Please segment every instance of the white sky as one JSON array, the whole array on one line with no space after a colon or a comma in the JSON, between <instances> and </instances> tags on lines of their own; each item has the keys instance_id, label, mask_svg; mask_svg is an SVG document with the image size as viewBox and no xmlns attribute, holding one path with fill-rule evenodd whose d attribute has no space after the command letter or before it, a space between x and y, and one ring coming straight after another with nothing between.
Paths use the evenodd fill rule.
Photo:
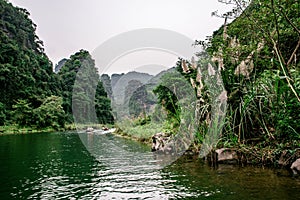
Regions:
<instances>
[{"instance_id":1,"label":"white sky","mask_svg":"<svg viewBox=\"0 0 300 200\"><path fill-rule=\"evenodd\" d=\"M174 31L184 35L194 40L203 40L206 36L210 35L224 23L223 19L210 16L212 12L218 10L221 12L230 10L230 7L218 2L218 0L119 0L8 0L15 5L25 8L31 13L31 18L37 26L37 34L44 43L45 50L51 61L55 64L63 58L69 58L70 55L81 49L85 49L91 52L100 45L112 37L127 31L144 28L159 28ZM114 63L122 66L122 62L119 61ZM165 59L171 61L170 56Z\"/></svg>"}]
</instances>

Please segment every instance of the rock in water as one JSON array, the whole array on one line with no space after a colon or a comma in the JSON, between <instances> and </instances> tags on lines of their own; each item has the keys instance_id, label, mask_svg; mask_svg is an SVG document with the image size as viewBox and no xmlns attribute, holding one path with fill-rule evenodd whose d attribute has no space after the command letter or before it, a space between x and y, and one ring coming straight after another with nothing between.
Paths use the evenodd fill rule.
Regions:
<instances>
[{"instance_id":1,"label":"rock in water","mask_svg":"<svg viewBox=\"0 0 300 200\"><path fill-rule=\"evenodd\" d=\"M236 151L232 149L228 148L220 148L222 149L218 149L214 152L216 152L218 156L217 159L218 162L229 163L237 163L238 161L238 156Z\"/></svg>"},{"instance_id":2,"label":"rock in water","mask_svg":"<svg viewBox=\"0 0 300 200\"><path fill-rule=\"evenodd\" d=\"M167 136L163 133L159 132L152 136L152 147L151 149L154 153L154 151L164 151L165 149L165 145L167 140Z\"/></svg>"},{"instance_id":3,"label":"rock in water","mask_svg":"<svg viewBox=\"0 0 300 200\"><path fill-rule=\"evenodd\" d=\"M292 163L291 168L293 172L294 176L295 175L299 174L300 170L300 158L298 159L294 162Z\"/></svg>"}]
</instances>

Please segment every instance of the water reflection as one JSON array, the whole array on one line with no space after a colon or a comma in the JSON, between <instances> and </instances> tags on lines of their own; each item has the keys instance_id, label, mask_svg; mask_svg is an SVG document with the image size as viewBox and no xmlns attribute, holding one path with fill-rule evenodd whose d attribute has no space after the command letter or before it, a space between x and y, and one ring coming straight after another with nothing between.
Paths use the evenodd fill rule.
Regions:
<instances>
[{"instance_id":1,"label":"water reflection","mask_svg":"<svg viewBox=\"0 0 300 200\"><path fill-rule=\"evenodd\" d=\"M0 137L0 151L1 155L0 176L0 199L114 199L236 199L298 199L300 195L300 179L295 179L288 175L278 176L274 170L249 167L239 167L224 165L220 165L218 169L213 169L195 159L183 157L174 163L164 168L159 166L150 151L149 147L127 140L109 135L104 136L90 135L84 135L89 150L88 152L76 133L52 133L50 134L40 134L21 136L6 136ZM95 152L92 156L89 152Z\"/></svg>"},{"instance_id":2,"label":"water reflection","mask_svg":"<svg viewBox=\"0 0 300 200\"><path fill-rule=\"evenodd\" d=\"M197 194L190 194L186 193L187 189L183 186L176 184L177 180L170 180L161 170L162 168L157 158L150 151L150 147L122 138L118 138L111 135L102 135L85 134L80 135L81 139L93 156L101 163L105 164L106 168L105 170L98 171L97 176L94 181L97 182L96 187L97 189L93 189L101 192L100 197L104 198L114 198L121 199L119 198L129 199L133 198L140 199L168 199L183 196L194 196Z\"/></svg>"}]
</instances>

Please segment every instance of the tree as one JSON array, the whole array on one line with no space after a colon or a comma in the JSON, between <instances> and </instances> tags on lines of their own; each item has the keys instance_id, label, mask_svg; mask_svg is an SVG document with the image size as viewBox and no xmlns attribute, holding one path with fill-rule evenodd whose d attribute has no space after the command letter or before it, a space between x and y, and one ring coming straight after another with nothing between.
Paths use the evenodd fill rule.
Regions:
<instances>
[{"instance_id":1,"label":"tree","mask_svg":"<svg viewBox=\"0 0 300 200\"><path fill-rule=\"evenodd\" d=\"M30 103L27 102L27 100L18 100L16 104L14 105L13 106L14 111L12 113L14 121L20 126L31 126L32 123L34 118L32 114L33 113L33 109Z\"/></svg>"},{"instance_id":2,"label":"tree","mask_svg":"<svg viewBox=\"0 0 300 200\"><path fill-rule=\"evenodd\" d=\"M36 127L37 129L50 127L55 129L64 128L64 121L65 115L64 111L62 107L62 98L57 96L51 96L41 100L42 102L40 106L34 109L31 104L26 101L28 100L18 100L16 104L12 106L14 110L12 114L14 117L14 122L21 127Z\"/></svg>"},{"instance_id":3,"label":"tree","mask_svg":"<svg viewBox=\"0 0 300 200\"><path fill-rule=\"evenodd\" d=\"M0 102L0 125L4 125L6 120L6 112L4 104Z\"/></svg>"},{"instance_id":4,"label":"tree","mask_svg":"<svg viewBox=\"0 0 300 200\"><path fill-rule=\"evenodd\" d=\"M51 97L47 97L39 107L33 110L34 120L35 118L35 125L39 128L51 127L57 130L64 127L64 123L65 113L62 106L62 97L54 96L49 96Z\"/></svg>"},{"instance_id":5,"label":"tree","mask_svg":"<svg viewBox=\"0 0 300 200\"><path fill-rule=\"evenodd\" d=\"M0 91L0 101L4 106L6 111L4 112L6 120L11 121L14 116L9 114L14 110L13 105L20 106L24 103L30 105L33 109L38 107L41 103L40 100L52 95L60 95L60 84L57 76L52 71L52 64L46 55L43 50L43 44L35 33L36 26L29 18L29 12L24 9L15 7L10 3L4 0L0 0L0 65L0 84L2 87ZM15 105L17 98L24 102L18 102Z\"/></svg>"},{"instance_id":6,"label":"tree","mask_svg":"<svg viewBox=\"0 0 300 200\"><path fill-rule=\"evenodd\" d=\"M112 114L111 101L104 87L104 85L102 81L99 81L97 85L95 97L95 105L96 115L99 123L104 124L113 124L114 122L114 118Z\"/></svg>"},{"instance_id":7,"label":"tree","mask_svg":"<svg viewBox=\"0 0 300 200\"><path fill-rule=\"evenodd\" d=\"M165 74L161 77L161 82L155 89L154 87L153 93L157 96L158 102L167 112L167 119L171 121L175 120L175 124L179 124L181 120L180 117L181 111L181 107L179 103L179 100L184 101L184 98L186 98L190 97L189 92L190 87L185 87L188 83L183 76L176 72L171 71Z\"/></svg>"}]
</instances>

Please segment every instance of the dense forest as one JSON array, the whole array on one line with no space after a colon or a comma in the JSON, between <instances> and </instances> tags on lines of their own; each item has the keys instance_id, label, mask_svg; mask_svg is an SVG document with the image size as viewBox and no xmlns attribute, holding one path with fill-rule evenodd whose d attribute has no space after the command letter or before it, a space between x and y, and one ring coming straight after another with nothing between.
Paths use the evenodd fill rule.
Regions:
<instances>
[{"instance_id":1,"label":"dense forest","mask_svg":"<svg viewBox=\"0 0 300 200\"><path fill-rule=\"evenodd\" d=\"M194 91L197 98L195 108L198 126L195 136L194 148L199 149L209 135L219 133L218 141L212 143L211 150L222 147L235 148L242 154L247 156L248 161L269 164L278 164L280 159L286 165L300 154L300 66L299 62L300 54L300 1L260 0L253 0L246 6L245 1L219 1L228 4L233 4L233 8L230 12L224 13L213 12L212 16L224 18L224 25L217 30L204 41L195 41L195 45L201 45L204 51L198 53L196 58L189 60L179 59L175 70L183 76L178 76L173 72L166 73L160 77L160 84L150 91L142 87L133 95L130 107L135 108L131 113L134 117L131 122L125 121L130 126L123 126L126 133L143 141L155 133L160 131L169 135L176 134L182 127L182 122L187 120L182 103L189 99L176 99L177 94L187 92L182 86L184 80L189 82ZM139 115L145 106L146 95L152 92L156 94L158 106L151 112L143 115ZM162 121L157 121L157 117L166 116ZM169 83L173 87L164 87ZM158 129L157 124L161 125Z\"/></svg>"},{"instance_id":2,"label":"dense forest","mask_svg":"<svg viewBox=\"0 0 300 200\"><path fill-rule=\"evenodd\" d=\"M0 36L1 40L0 45L0 83L1 87L0 94L0 125L16 125L19 127L30 127L36 129L40 129L50 127L54 129L63 129L66 124L73 122L71 103L73 97L76 101L76 95L84 99L87 103L82 111L87 113L91 110L89 107L94 106L97 114L97 119L99 123L113 123L113 119L110 113L110 102L100 80L94 61L86 50L81 50L73 55L69 59L65 59L59 73L55 74L51 62L45 53L43 47L43 43L36 34L36 25L30 20L28 11L22 8L15 7L10 3L4 0L0 0ZM77 74L80 69L87 77L92 77L93 83L89 88L79 84L75 90L73 87ZM93 97L87 94L91 89L95 91ZM86 118L84 122L89 123L90 118Z\"/></svg>"},{"instance_id":3,"label":"dense forest","mask_svg":"<svg viewBox=\"0 0 300 200\"><path fill-rule=\"evenodd\" d=\"M300 54L300 1L260 0L253 0L244 10L242 6L243 1L221 1L225 3L232 3L235 7L231 12L221 14L214 11L213 16L224 18L225 24L211 36L204 41L196 41L194 45L202 45L205 50L197 55L199 61L195 64L195 60L179 60L176 68L191 84L195 90L198 101L197 109L200 116L199 128L196 137L195 144L201 144L213 126L213 118L214 112L213 108L214 92L218 90L218 100L226 99L227 103L227 111L219 131L221 136L218 143L211 148L224 147L237 148L248 156L253 162L274 163L280 159L291 160L299 155L300 127L300 66L299 62ZM212 89L212 85L218 85L219 74L223 81L224 88L220 85L219 89ZM168 111L175 114L174 106L168 108L165 96L164 104ZM155 93L166 95L166 91L162 88L157 88ZM203 80L205 74L211 74L209 82ZM231 18L236 18L230 23L226 22ZM170 102L175 101L168 97Z\"/></svg>"},{"instance_id":4,"label":"dense forest","mask_svg":"<svg viewBox=\"0 0 300 200\"><path fill-rule=\"evenodd\" d=\"M228 110L223 135L224 139L232 144L238 144L249 143L255 139L261 142L261 147L272 146L277 147L279 143L283 143L290 148L295 149L299 147L300 131L300 112L299 108L300 104L300 66L299 62L300 52L299 48L300 44L300 5L299 1L261 0L253 0L241 15L228 25L226 24L226 20L235 11L224 14L225 20L225 25L216 32L206 45L207 51L218 66L218 69L221 73L225 88L228 95ZM236 3L236 9L240 8L242 4Z\"/></svg>"}]
</instances>

